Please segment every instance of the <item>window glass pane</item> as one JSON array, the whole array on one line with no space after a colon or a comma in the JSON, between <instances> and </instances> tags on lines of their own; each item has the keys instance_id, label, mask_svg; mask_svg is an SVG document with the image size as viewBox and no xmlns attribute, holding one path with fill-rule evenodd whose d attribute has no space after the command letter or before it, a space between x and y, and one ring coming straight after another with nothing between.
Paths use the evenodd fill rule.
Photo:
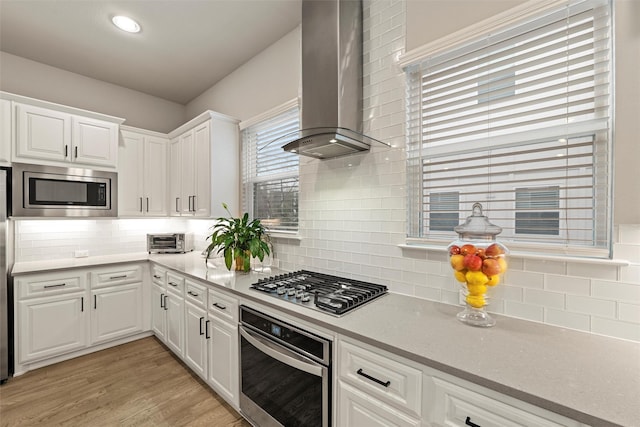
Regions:
<instances>
[{"instance_id":1,"label":"window glass pane","mask_svg":"<svg viewBox=\"0 0 640 427\"><path fill-rule=\"evenodd\" d=\"M299 159L297 155L284 151L281 147L287 142L285 138L275 143L271 143L299 129L299 115L297 105L283 112L279 112L244 129L242 133L243 141L243 205L246 211L250 212L254 218L259 218L270 231L298 231L298 171Z\"/></svg>"}]
</instances>

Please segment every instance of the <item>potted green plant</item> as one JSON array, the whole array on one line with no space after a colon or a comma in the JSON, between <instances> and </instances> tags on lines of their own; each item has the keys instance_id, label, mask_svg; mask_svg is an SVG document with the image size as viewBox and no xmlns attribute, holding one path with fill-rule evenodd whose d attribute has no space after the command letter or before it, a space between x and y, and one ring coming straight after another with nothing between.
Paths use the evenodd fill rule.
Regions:
<instances>
[{"instance_id":1,"label":"potted green plant","mask_svg":"<svg viewBox=\"0 0 640 427\"><path fill-rule=\"evenodd\" d=\"M228 270L231 270L233 261L235 260L235 270L248 272L250 269L251 258L256 257L261 261L271 253L268 235L265 228L258 219L249 220L249 216L247 212L240 218L233 217L229 210L227 205L223 202L223 207L229 214L228 218L221 217L217 219L217 223L211 227L212 233L206 238L211 240L206 250L206 257L205 262L207 262L212 252L217 248L217 253L223 253L225 264Z\"/></svg>"}]
</instances>

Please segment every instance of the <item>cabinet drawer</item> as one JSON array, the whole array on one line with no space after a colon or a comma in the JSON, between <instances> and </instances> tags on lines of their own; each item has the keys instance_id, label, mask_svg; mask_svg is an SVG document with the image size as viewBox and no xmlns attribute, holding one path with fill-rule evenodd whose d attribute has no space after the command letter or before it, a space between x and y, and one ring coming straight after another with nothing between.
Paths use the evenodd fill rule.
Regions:
<instances>
[{"instance_id":1,"label":"cabinet drawer","mask_svg":"<svg viewBox=\"0 0 640 427\"><path fill-rule=\"evenodd\" d=\"M525 408L526 404L511 398L509 404L499 400L500 394L488 390L486 395L432 376L427 382L433 387L434 398L432 402L433 408L431 412L430 421L435 425L457 426L464 427L471 425L478 425L484 427L537 426L542 427L581 426L581 423L551 412L532 406ZM502 396L505 400L508 396Z\"/></svg>"},{"instance_id":2,"label":"cabinet drawer","mask_svg":"<svg viewBox=\"0 0 640 427\"><path fill-rule=\"evenodd\" d=\"M168 271L166 275L167 285L167 289L177 293L181 295L184 293L184 277L175 274Z\"/></svg>"},{"instance_id":3,"label":"cabinet drawer","mask_svg":"<svg viewBox=\"0 0 640 427\"><path fill-rule=\"evenodd\" d=\"M205 308L207 299L207 288L203 285L187 279L185 281L185 286L186 292L185 299L200 307Z\"/></svg>"},{"instance_id":4,"label":"cabinet drawer","mask_svg":"<svg viewBox=\"0 0 640 427\"><path fill-rule=\"evenodd\" d=\"M166 283L166 277L167 271L164 269L158 266L154 265L151 269L151 274L152 282L162 287L165 287Z\"/></svg>"},{"instance_id":5,"label":"cabinet drawer","mask_svg":"<svg viewBox=\"0 0 640 427\"><path fill-rule=\"evenodd\" d=\"M349 383L386 403L417 417L421 416L422 372L399 361L391 359L392 355L386 357L379 352L375 353L369 350L341 340L339 346L339 362L338 366L340 378Z\"/></svg>"},{"instance_id":6,"label":"cabinet drawer","mask_svg":"<svg viewBox=\"0 0 640 427\"><path fill-rule=\"evenodd\" d=\"M91 271L91 284L92 288L99 288L103 287L133 283L142 281L142 268L138 265L132 265L128 266L120 266L112 268L104 268L96 269Z\"/></svg>"},{"instance_id":7,"label":"cabinet drawer","mask_svg":"<svg viewBox=\"0 0 640 427\"><path fill-rule=\"evenodd\" d=\"M208 307L208 311L214 316L233 325L238 324L238 303L237 299L233 297L212 289L209 289Z\"/></svg>"},{"instance_id":8,"label":"cabinet drawer","mask_svg":"<svg viewBox=\"0 0 640 427\"><path fill-rule=\"evenodd\" d=\"M81 291L86 289L86 273L77 271L73 272L62 272L22 276L16 278L14 282L14 287L18 299L55 295L73 292Z\"/></svg>"}]
</instances>

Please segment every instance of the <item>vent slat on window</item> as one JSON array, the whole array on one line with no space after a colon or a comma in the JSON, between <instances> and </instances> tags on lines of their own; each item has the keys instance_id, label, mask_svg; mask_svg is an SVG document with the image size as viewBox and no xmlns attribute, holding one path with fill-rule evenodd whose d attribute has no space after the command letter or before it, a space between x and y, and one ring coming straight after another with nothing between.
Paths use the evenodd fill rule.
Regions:
<instances>
[{"instance_id":1,"label":"vent slat on window","mask_svg":"<svg viewBox=\"0 0 640 427\"><path fill-rule=\"evenodd\" d=\"M243 205L245 210L251 212L254 218L259 218L270 231L296 232L298 228L298 171L299 159L297 155L283 151L282 146L287 142L284 138L276 143L272 141L299 130L299 114L297 105L269 118L260 121L247 127L242 131L243 143Z\"/></svg>"},{"instance_id":2,"label":"vent slat on window","mask_svg":"<svg viewBox=\"0 0 640 427\"><path fill-rule=\"evenodd\" d=\"M408 98L407 102L409 237L437 241L450 240L456 236L452 229L469 215L473 203L481 201L490 220L503 228L500 238L517 244L556 247L563 252L608 256L610 241L610 181L611 52L610 3L605 0L578 0L540 13L485 36L433 54L407 68Z\"/></svg>"}]
</instances>

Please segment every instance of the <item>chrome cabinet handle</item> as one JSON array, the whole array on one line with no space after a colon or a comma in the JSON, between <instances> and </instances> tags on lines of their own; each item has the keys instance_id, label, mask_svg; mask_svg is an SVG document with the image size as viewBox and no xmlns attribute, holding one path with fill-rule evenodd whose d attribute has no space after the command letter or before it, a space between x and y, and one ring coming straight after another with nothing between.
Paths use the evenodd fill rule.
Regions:
<instances>
[{"instance_id":1,"label":"chrome cabinet handle","mask_svg":"<svg viewBox=\"0 0 640 427\"><path fill-rule=\"evenodd\" d=\"M357 374L362 376L385 387L390 387L388 386L392 383L389 381L383 382L383 381L369 375L365 373L364 372L362 368L358 369Z\"/></svg>"},{"instance_id":2,"label":"chrome cabinet handle","mask_svg":"<svg viewBox=\"0 0 640 427\"><path fill-rule=\"evenodd\" d=\"M62 283L60 284L50 285L46 285L45 284L44 289L48 289L62 287L66 286L66 283Z\"/></svg>"},{"instance_id":3,"label":"chrome cabinet handle","mask_svg":"<svg viewBox=\"0 0 640 427\"><path fill-rule=\"evenodd\" d=\"M226 310L226 306L220 304L216 302L211 305L221 310Z\"/></svg>"}]
</instances>

